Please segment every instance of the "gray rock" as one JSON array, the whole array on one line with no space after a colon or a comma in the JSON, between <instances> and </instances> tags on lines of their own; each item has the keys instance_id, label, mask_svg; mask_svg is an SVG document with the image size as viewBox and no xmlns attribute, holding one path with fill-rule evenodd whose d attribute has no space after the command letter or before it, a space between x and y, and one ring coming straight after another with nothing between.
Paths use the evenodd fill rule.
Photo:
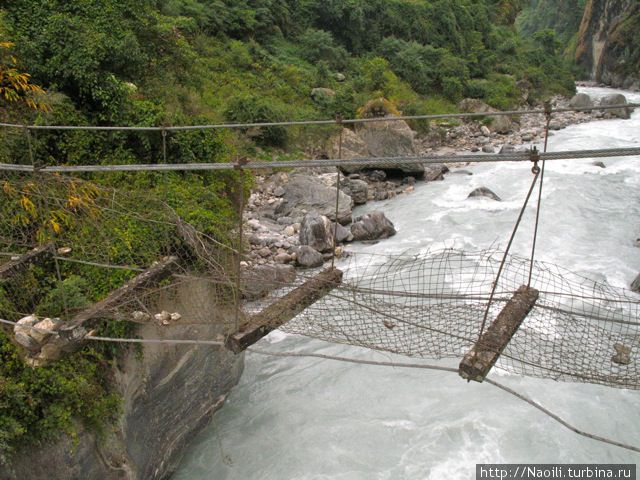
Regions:
<instances>
[{"instance_id":1,"label":"gray rock","mask_svg":"<svg viewBox=\"0 0 640 480\"><path fill-rule=\"evenodd\" d=\"M534 139L534 135L531 133L526 133L521 136L523 142L529 142L533 140Z\"/></svg>"},{"instance_id":2,"label":"gray rock","mask_svg":"<svg viewBox=\"0 0 640 480\"><path fill-rule=\"evenodd\" d=\"M358 133L366 145L370 155L374 157L397 157L415 155L417 151L415 140L416 134L404 120L399 121L387 121L366 123L358 129ZM424 168L419 164L415 165L407 164L408 165L400 164L393 167L407 174L413 174L422 175Z\"/></svg>"},{"instance_id":3,"label":"gray rock","mask_svg":"<svg viewBox=\"0 0 640 480\"><path fill-rule=\"evenodd\" d=\"M398 157L415 155L417 151L415 139L416 134L405 121L384 121L367 123L358 127L356 131L348 129L343 129L342 136L342 149L340 150L340 136L333 137L330 141L328 150L330 158L336 159L341 158L347 160L368 157ZM410 175L422 176L424 169L421 164L396 164L383 170L397 170ZM374 165L365 165L361 166L347 166L341 167L344 172L351 173L370 168L381 168Z\"/></svg>"},{"instance_id":4,"label":"gray rock","mask_svg":"<svg viewBox=\"0 0 640 480\"><path fill-rule=\"evenodd\" d=\"M502 134L506 134L510 132L514 129L514 125L512 121L508 116L504 115L494 116L491 123L491 129L495 132Z\"/></svg>"},{"instance_id":5,"label":"gray rock","mask_svg":"<svg viewBox=\"0 0 640 480\"><path fill-rule=\"evenodd\" d=\"M604 169L606 168L606 165L601 161L596 161L591 164L594 166L596 166L601 168Z\"/></svg>"},{"instance_id":6,"label":"gray rock","mask_svg":"<svg viewBox=\"0 0 640 480\"><path fill-rule=\"evenodd\" d=\"M279 217L277 220L278 225L289 226L293 224L294 222L294 220L290 217L285 216L283 217Z\"/></svg>"},{"instance_id":7,"label":"gray rock","mask_svg":"<svg viewBox=\"0 0 640 480\"><path fill-rule=\"evenodd\" d=\"M302 210L315 211L322 215L327 216L330 220L335 220L336 196L336 189L326 186L317 176L296 174L291 176L289 182L284 185L285 192L283 196L283 202L276 208L275 213L281 216L291 216L295 218L300 215ZM338 221L342 224L350 223L352 216L352 199L343 192L339 192L338 209Z\"/></svg>"},{"instance_id":8,"label":"gray rock","mask_svg":"<svg viewBox=\"0 0 640 480\"><path fill-rule=\"evenodd\" d=\"M502 201L501 198L489 189L485 187L481 187L476 189L469 194L468 198L474 198L483 197L491 199L497 201Z\"/></svg>"},{"instance_id":9,"label":"gray rock","mask_svg":"<svg viewBox=\"0 0 640 480\"><path fill-rule=\"evenodd\" d=\"M377 240L387 238L395 235L396 233L395 227L391 221L387 219L383 212L375 211L366 214L358 218L351 226L351 230L354 240L359 241Z\"/></svg>"},{"instance_id":10,"label":"gray rock","mask_svg":"<svg viewBox=\"0 0 640 480\"><path fill-rule=\"evenodd\" d=\"M357 179L351 179L350 177L348 185L349 193L354 202L355 205L361 205L367 203L368 193L368 185L365 181Z\"/></svg>"},{"instance_id":11,"label":"gray rock","mask_svg":"<svg viewBox=\"0 0 640 480\"><path fill-rule=\"evenodd\" d=\"M285 192L282 186L278 186L274 189L273 194L273 195L277 197L281 197L283 196Z\"/></svg>"},{"instance_id":12,"label":"gray rock","mask_svg":"<svg viewBox=\"0 0 640 480\"><path fill-rule=\"evenodd\" d=\"M386 173L382 170L374 170L369 173L369 178L371 181L378 182L382 182L386 181L387 177Z\"/></svg>"},{"instance_id":13,"label":"gray rock","mask_svg":"<svg viewBox=\"0 0 640 480\"><path fill-rule=\"evenodd\" d=\"M425 172L424 175L424 179L426 182L435 181L439 181L444 180L444 174L449 172L449 168L443 164L426 164L424 167Z\"/></svg>"},{"instance_id":14,"label":"gray rock","mask_svg":"<svg viewBox=\"0 0 640 480\"><path fill-rule=\"evenodd\" d=\"M482 127L481 125L481 131L483 135L489 137L491 133L488 127L483 125Z\"/></svg>"},{"instance_id":15,"label":"gray rock","mask_svg":"<svg viewBox=\"0 0 640 480\"><path fill-rule=\"evenodd\" d=\"M312 248L308 246L302 246L298 249L297 256L297 261L298 265L304 268L313 268L321 266L324 264L324 259L322 255L318 252Z\"/></svg>"},{"instance_id":16,"label":"gray rock","mask_svg":"<svg viewBox=\"0 0 640 480\"><path fill-rule=\"evenodd\" d=\"M242 296L246 299L258 299L277 289L290 284L295 281L296 273L292 265L277 264L275 265L260 265L242 272Z\"/></svg>"},{"instance_id":17,"label":"gray rock","mask_svg":"<svg viewBox=\"0 0 640 480\"><path fill-rule=\"evenodd\" d=\"M482 152L492 154L490 153L495 153L495 150L493 146L489 144L482 146Z\"/></svg>"},{"instance_id":18,"label":"gray rock","mask_svg":"<svg viewBox=\"0 0 640 480\"><path fill-rule=\"evenodd\" d=\"M335 80L339 82L343 82L346 81L346 77L344 74L340 73L336 73L334 76Z\"/></svg>"},{"instance_id":19,"label":"gray rock","mask_svg":"<svg viewBox=\"0 0 640 480\"><path fill-rule=\"evenodd\" d=\"M499 152L499 154L509 154L514 153L516 152L516 148L512 145L508 144L504 144L501 148Z\"/></svg>"},{"instance_id":20,"label":"gray rock","mask_svg":"<svg viewBox=\"0 0 640 480\"><path fill-rule=\"evenodd\" d=\"M627 100L625 96L621 94L611 94L602 98L600 102L600 106L608 106L623 105L627 105ZM629 119L632 112L632 108L620 108L606 111L604 112L609 114L622 119Z\"/></svg>"},{"instance_id":21,"label":"gray rock","mask_svg":"<svg viewBox=\"0 0 640 480\"><path fill-rule=\"evenodd\" d=\"M569 106L573 108L591 108L594 106L594 102L588 94L583 93L579 93L573 97L569 102Z\"/></svg>"},{"instance_id":22,"label":"gray rock","mask_svg":"<svg viewBox=\"0 0 640 480\"><path fill-rule=\"evenodd\" d=\"M301 245L307 245L320 252L332 251L334 247L333 242L333 234L332 223L327 217L319 215L317 212L311 212L304 217L299 233L299 240Z\"/></svg>"},{"instance_id":23,"label":"gray rock","mask_svg":"<svg viewBox=\"0 0 640 480\"><path fill-rule=\"evenodd\" d=\"M640 273L634 280L631 285L631 290L635 292L640 293Z\"/></svg>"},{"instance_id":24,"label":"gray rock","mask_svg":"<svg viewBox=\"0 0 640 480\"><path fill-rule=\"evenodd\" d=\"M353 236L350 231L351 230L339 224L332 223L331 228L331 232L337 225L336 237L336 241L338 244L346 242L349 242L353 240Z\"/></svg>"},{"instance_id":25,"label":"gray rock","mask_svg":"<svg viewBox=\"0 0 640 480\"><path fill-rule=\"evenodd\" d=\"M290 263L292 260L292 256L286 253L278 253L274 258L275 262L281 264L286 264Z\"/></svg>"},{"instance_id":26,"label":"gray rock","mask_svg":"<svg viewBox=\"0 0 640 480\"><path fill-rule=\"evenodd\" d=\"M472 176L473 174L471 171L462 169L460 170L456 170L452 171L452 174L461 175Z\"/></svg>"}]
</instances>

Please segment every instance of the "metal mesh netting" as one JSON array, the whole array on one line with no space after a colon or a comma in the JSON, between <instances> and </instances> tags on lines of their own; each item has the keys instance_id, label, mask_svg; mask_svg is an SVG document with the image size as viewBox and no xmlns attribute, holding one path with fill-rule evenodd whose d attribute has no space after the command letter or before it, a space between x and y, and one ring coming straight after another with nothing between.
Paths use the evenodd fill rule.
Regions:
<instances>
[{"instance_id":1,"label":"metal mesh netting","mask_svg":"<svg viewBox=\"0 0 640 480\"><path fill-rule=\"evenodd\" d=\"M1 177L0 266L7 264L39 245L46 248L45 255L28 265L0 278L0 318L15 321L32 314L71 321L91 307L153 267L166 264L167 268L154 279L118 296L115 301L104 305L96 318L144 323L157 321L154 317L165 308L172 313L182 312L180 321L165 321L165 328L196 324L225 323L231 330L235 322L229 314L237 296L236 264L237 260L237 229L231 225L213 226L209 232L198 230L169 206L169 200L162 195L164 178L156 177L147 192L138 188L135 195L125 190L104 187L86 179L51 176L12 176ZM212 312L212 306L217 306L217 312Z\"/></svg>"},{"instance_id":2,"label":"metal mesh netting","mask_svg":"<svg viewBox=\"0 0 640 480\"><path fill-rule=\"evenodd\" d=\"M356 255L340 266L346 273L343 284L285 326L283 330L333 342L355 345L421 358L461 358L478 340L484 314L502 255L496 251L472 253L450 249L418 256L376 257ZM540 290L540 298L502 354L497 366L508 372L558 380L594 383L633 389L640 388L637 354L640 337L640 326L637 322L640 302L636 296L590 280L553 265L535 262L531 286ZM515 291L528 281L530 261L510 256L497 288L497 293L488 315L489 322L496 317ZM612 361L620 348L631 349L629 364L625 365Z\"/></svg>"}]
</instances>

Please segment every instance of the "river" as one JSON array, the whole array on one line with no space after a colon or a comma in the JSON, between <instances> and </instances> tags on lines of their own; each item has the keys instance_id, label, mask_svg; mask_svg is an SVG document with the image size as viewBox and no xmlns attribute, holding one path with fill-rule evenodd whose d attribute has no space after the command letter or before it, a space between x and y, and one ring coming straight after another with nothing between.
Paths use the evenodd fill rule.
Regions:
<instances>
[{"instance_id":1,"label":"river","mask_svg":"<svg viewBox=\"0 0 640 480\"><path fill-rule=\"evenodd\" d=\"M236 479L303 480L472 479L478 463L638 463L640 455L578 436L526 404L489 385L468 384L453 374L348 364L318 359L274 358L247 353L245 374L209 427L192 444L173 480ZM537 257L620 288L627 288L640 270L640 249L633 244L640 233L640 157L603 160L606 169L593 165L593 160L548 162ZM449 174L444 182L421 184L412 194L365 207L383 210L399 229L397 236L374 245L352 247L357 251L373 253L425 252L429 247L452 247L475 251L506 243L532 178L528 165L510 164L472 165L473 176ZM500 381L538 401L579 428L631 444L640 445L640 392L580 384L563 383L497 373ZM603 120L569 127L551 136L549 150L562 150L640 146L640 109L628 120ZM275 351L310 352L378 360L407 360L359 348L326 343L276 332L261 343L261 347ZM514 246L514 254L530 255L534 204L530 206ZM470 191L484 185L498 194L504 202L465 199ZM594 98L616 91L610 89L580 88ZM622 92L632 102L640 102L640 93Z\"/></svg>"}]
</instances>

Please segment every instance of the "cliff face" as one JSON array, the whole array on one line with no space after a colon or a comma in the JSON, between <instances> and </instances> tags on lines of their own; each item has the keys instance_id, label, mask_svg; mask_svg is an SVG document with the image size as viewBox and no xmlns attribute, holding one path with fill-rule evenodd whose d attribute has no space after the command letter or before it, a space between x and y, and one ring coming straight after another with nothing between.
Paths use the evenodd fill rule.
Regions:
<instances>
[{"instance_id":1,"label":"cliff face","mask_svg":"<svg viewBox=\"0 0 640 480\"><path fill-rule=\"evenodd\" d=\"M222 406L227 394L240 378L244 363L243 355L235 355L222 347L185 345L145 344L142 357L133 349L122 359L118 368L114 368L115 383L123 398L123 411L118 425L112 426L102 439L80 427L76 438L66 436L53 443L24 449L12 461L11 471L0 471L0 480L39 479L127 480L167 479L176 468L186 445L208 422L215 411ZM204 300L214 295L207 295L207 284L188 284L160 301L156 309L180 312L189 323L168 327L146 325L137 332L141 338L166 338L215 339L220 332L221 320L228 316Z\"/></svg>"},{"instance_id":2,"label":"cliff face","mask_svg":"<svg viewBox=\"0 0 640 480\"><path fill-rule=\"evenodd\" d=\"M588 0L579 33L579 41L576 53L576 60L589 74L592 80L608 84L615 87L631 88L638 89L640 85L640 46L638 46L637 37L640 32L640 3L636 0Z\"/></svg>"}]
</instances>

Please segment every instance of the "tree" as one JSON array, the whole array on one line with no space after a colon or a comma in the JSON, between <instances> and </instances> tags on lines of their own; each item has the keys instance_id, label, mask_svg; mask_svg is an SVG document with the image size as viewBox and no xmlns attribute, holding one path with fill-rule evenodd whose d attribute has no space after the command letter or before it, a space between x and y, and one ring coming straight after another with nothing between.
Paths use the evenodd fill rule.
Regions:
<instances>
[{"instance_id":1,"label":"tree","mask_svg":"<svg viewBox=\"0 0 640 480\"><path fill-rule=\"evenodd\" d=\"M32 109L46 112L50 111L50 107L44 102L40 101L39 97L45 93L41 87L35 84L31 83L31 76L29 73L21 72L18 67L18 59L10 52L14 45L12 42L0 42L0 104L5 103L16 103L24 105Z\"/></svg>"}]
</instances>

